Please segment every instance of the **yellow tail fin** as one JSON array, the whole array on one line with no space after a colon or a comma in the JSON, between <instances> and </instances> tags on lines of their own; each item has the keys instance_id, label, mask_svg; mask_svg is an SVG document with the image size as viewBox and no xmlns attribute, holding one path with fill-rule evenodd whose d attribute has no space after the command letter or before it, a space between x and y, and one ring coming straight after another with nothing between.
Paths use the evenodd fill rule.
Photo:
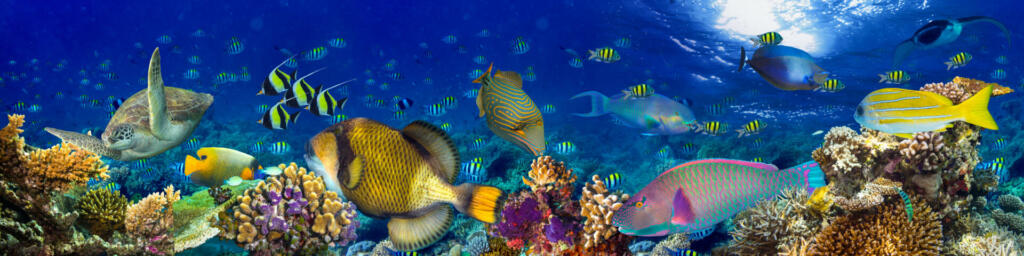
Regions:
<instances>
[{"instance_id":1,"label":"yellow tail fin","mask_svg":"<svg viewBox=\"0 0 1024 256\"><path fill-rule=\"evenodd\" d=\"M457 188L463 194L459 196L462 202L454 202L457 209L473 218L486 223L493 223L497 221L498 217L498 211L501 209L500 204L503 198L504 194L501 190L495 187L465 183Z\"/></svg>"},{"instance_id":2,"label":"yellow tail fin","mask_svg":"<svg viewBox=\"0 0 1024 256\"><path fill-rule=\"evenodd\" d=\"M988 86L957 106L961 112L966 122L983 127L984 128L992 130L998 130L998 126L988 110L988 104L993 90L992 86Z\"/></svg>"}]
</instances>

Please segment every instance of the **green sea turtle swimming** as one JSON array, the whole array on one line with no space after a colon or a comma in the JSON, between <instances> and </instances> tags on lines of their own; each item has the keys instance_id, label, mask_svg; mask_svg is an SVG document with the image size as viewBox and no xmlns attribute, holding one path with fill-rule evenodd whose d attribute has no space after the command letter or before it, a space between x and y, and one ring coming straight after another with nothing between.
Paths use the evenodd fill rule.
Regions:
<instances>
[{"instance_id":1,"label":"green sea turtle swimming","mask_svg":"<svg viewBox=\"0 0 1024 256\"><path fill-rule=\"evenodd\" d=\"M83 134L46 127L45 130L66 142L80 147L92 152L120 161L128 161L152 157L177 146L190 136L206 111L213 102L213 96L205 93L198 93L176 87L165 87L162 79L160 62L159 47L153 51L148 70L148 88L138 92L126 100L111 118L100 140L90 134Z\"/></svg>"}]
</instances>

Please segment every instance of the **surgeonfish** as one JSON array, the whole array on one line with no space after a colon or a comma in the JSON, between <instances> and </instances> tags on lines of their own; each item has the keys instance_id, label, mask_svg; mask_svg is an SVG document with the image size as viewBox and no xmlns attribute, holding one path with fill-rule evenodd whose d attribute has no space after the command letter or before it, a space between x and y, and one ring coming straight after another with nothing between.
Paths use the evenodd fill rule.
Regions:
<instances>
[{"instance_id":1,"label":"surgeonfish","mask_svg":"<svg viewBox=\"0 0 1024 256\"><path fill-rule=\"evenodd\" d=\"M297 71L294 71L290 74L280 70L281 66L285 64L290 58L282 62L273 69L263 83L260 91L257 95L277 95L289 91L292 81L291 79L295 77Z\"/></svg>"},{"instance_id":2,"label":"surgeonfish","mask_svg":"<svg viewBox=\"0 0 1024 256\"><path fill-rule=\"evenodd\" d=\"M908 139L913 133L929 131L943 131L955 121L963 121L992 130L998 130L998 126L987 109L993 86L988 86L958 105L953 105L951 100L943 96L932 92L912 90L897 88L884 88L869 93L860 103L855 112L854 118L861 125L868 128L892 134Z\"/></svg>"},{"instance_id":3,"label":"surgeonfish","mask_svg":"<svg viewBox=\"0 0 1024 256\"><path fill-rule=\"evenodd\" d=\"M663 236L676 233L697 233L713 228L717 224L754 205L761 200L773 198L787 188L817 188L825 185L824 174L816 162L811 161L781 171L774 165L769 164L726 159L705 159L690 162L677 166L664 172L628 200L613 214L612 223L623 234L634 236Z\"/></svg>"},{"instance_id":4,"label":"surgeonfish","mask_svg":"<svg viewBox=\"0 0 1024 256\"><path fill-rule=\"evenodd\" d=\"M689 131L696 122L694 115L690 109L677 101L657 93L652 93L649 97L633 98L622 93L609 98L597 91L587 91L574 96L570 99L590 96L592 108L589 113L575 113L574 115L585 117L595 117L610 113L630 127L643 129L643 135L666 135L677 134Z\"/></svg>"},{"instance_id":5,"label":"surgeonfish","mask_svg":"<svg viewBox=\"0 0 1024 256\"><path fill-rule=\"evenodd\" d=\"M757 49L749 60L746 59L746 52L744 48L741 48L741 57L738 70L742 70L745 63L750 65L761 77L777 88L788 91L793 90L812 90L823 84L828 79L829 73L815 63L811 56L803 50L787 46L779 45L767 45Z\"/></svg>"},{"instance_id":6,"label":"surgeonfish","mask_svg":"<svg viewBox=\"0 0 1024 256\"><path fill-rule=\"evenodd\" d=\"M186 156L184 174L190 177L192 182L198 185L210 187L218 187L233 177L238 177L244 180L253 180L256 170L263 169L253 156L247 154L233 149L216 147L205 147L199 149L196 153L198 158L188 155Z\"/></svg>"},{"instance_id":7,"label":"surgeonfish","mask_svg":"<svg viewBox=\"0 0 1024 256\"><path fill-rule=\"evenodd\" d=\"M330 190L340 192L364 214L376 218L389 218L388 232L396 250L413 251L429 246L443 237L451 225L454 217L451 205L458 211L482 222L495 223L504 193L496 187L467 183L452 185L458 176L460 160L456 146L442 130L424 121L415 121L399 131L377 121L364 118L354 118L331 126L311 138L306 147L306 160L308 166L322 177Z\"/></svg>"},{"instance_id":8,"label":"surgeonfish","mask_svg":"<svg viewBox=\"0 0 1024 256\"><path fill-rule=\"evenodd\" d=\"M1000 22L992 18L983 16L973 16L956 19L940 20L934 20L915 31L911 38L903 41L896 48L893 55L893 67L897 67L914 49L925 49L948 44L955 41L961 34L963 30L963 26L978 22L987 22L996 26L1001 29L1007 41L1007 47L1010 47L1010 43L1011 35L1009 30Z\"/></svg>"},{"instance_id":9,"label":"surgeonfish","mask_svg":"<svg viewBox=\"0 0 1024 256\"><path fill-rule=\"evenodd\" d=\"M516 145L535 156L540 155L545 151L544 122L541 112L529 96L523 91L521 78L518 73L511 71L496 71L492 76L493 62L486 73L473 81L481 84L476 101L479 111L479 117L486 117L488 128L500 137Z\"/></svg>"}]
</instances>

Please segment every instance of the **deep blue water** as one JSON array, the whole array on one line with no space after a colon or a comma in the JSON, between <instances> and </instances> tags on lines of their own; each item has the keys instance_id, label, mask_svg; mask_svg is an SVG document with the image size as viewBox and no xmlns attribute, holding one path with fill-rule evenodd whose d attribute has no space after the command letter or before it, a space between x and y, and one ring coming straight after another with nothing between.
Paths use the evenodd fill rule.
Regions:
<instances>
[{"instance_id":1,"label":"deep blue water","mask_svg":"<svg viewBox=\"0 0 1024 256\"><path fill-rule=\"evenodd\" d=\"M106 110L81 106L80 94L105 103L107 96L127 97L145 87L146 63L154 46L162 50L164 79L169 85L213 94L216 100L203 121L212 123L193 134L200 139L213 132L245 134L237 141L287 141L293 146L289 161L299 162L305 140L331 123L305 112L288 131L270 131L255 122L262 115L254 109L260 104L273 104L281 98L255 95L268 71L289 56L280 49L296 53L323 46L329 53L320 61L298 61L300 75L322 67L327 69L311 77L312 84L332 84L356 78L347 88L350 100L342 113L350 117L370 117L400 128L415 119L452 123L455 132L492 136L479 117L473 100L461 96L467 90L479 87L468 73L493 62L496 69L524 72L531 65L538 80L525 82L524 89L538 105L553 104L558 111L544 115L549 142L574 141L581 153L599 161L604 154L632 154L633 162L651 161L651 153L635 151L637 143L656 149L670 140L710 143L731 138L744 123L758 118L769 126L762 135L770 145L775 137L803 143L804 156L764 152L743 158L769 157L781 166L805 161L821 138L810 133L839 125L856 126L852 111L866 93L889 85L879 84L877 74L890 70L892 48L930 20L982 15L1001 20L1013 33L1009 50L999 30L985 23L966 27L960 40L946 46L913 52L901 68L914 76L906 89L963 76L993 81L1018 90L1024 89L1021 71L1024 21L1019 15L1020 3L1013 1L832 1L629 1L299 1L78 1L0 1L0 79L0 105L9 107L18 102L40 105L41 110L28 116L32 123L25 134L30 144L45 146L59 141L41 130L46 126L75 131L92 127L97 134L107 124ZM637 129L614 125L608 117L582 118L568 114L589 111L589 101L567 99L581 91L594 90L610 95L641 82L647 82L660 94L690 99L698 121L721 121L730 125L728 134L717 137L690 134L674 135L676 139L642 136ZM752 50L748 37L774 30L786 37L782 44L802 48L816 58L818 64L843 81L848 88L838 93L778 90L748 68L736 72L740 46ZM633 46L619 50L623 60L609 64L585 61L582 68L570 67L568 48L586 57L586 50L604 47L626 36ZM395 95L415 100L406 120L393 120L393 111L366 107L362 100L368 93L388 101ZM1020 110L1001 106L1020 99L1020 93L994 98L989 107L996 119L1021 119ZM425 116L421 108L446 96L459 97L459 108L438 118ZM943 62L959 51L970 52L975 59L966 67L946 72ZM247 82L215 83L215 76L220 72L239 73L244 65L253 77ZM720 102L726 97L736 98L724 115L713 117L703 107ZM525 38L531 49L523 55L512 54L509 49L515 37ZM1020 127L1005 127L999 131L986 131L985 144L1000 136L1013 136ZM246 47L239 55L225 53L226 42L236 36ZM331 48L326 40L341 37L348 45L344 48ZM192 67L200 72L197 80L185 79L183 74ZM1000 81L989 76L997 68L1008 74ZM637 189L648 181L639 178L625 183ZM737 147L751 147L751 140L733 140ZM179 160L184 153L177 151L160 156ZM454 45L441 41L448 34L458 38ZM473 63L474 56L485 56L486 64ZM201 64L189 64L189 56L199 56ZM394 72L403 74L401 81L387 77ZM157 37L170 36L170 43L159 43ZM994 61L1000 55L1007 57L1006 65ZM488 37L475 36L483 29L491 32ZM205 37L191 36L197 30L205 30ZM117 80L103 77L110 72L118 74ZM204 146L217 146L218 141L204 141ZM378 87L384 81L391 85L386 91ZM394 59L394 71L383 68ZM109 59L109 72L99 69ZM637 170L648 174L663 170ZM64 59L61 71L53 70ZM53 98L59 91L65 98Z\"/></svg>"}]
</instances>

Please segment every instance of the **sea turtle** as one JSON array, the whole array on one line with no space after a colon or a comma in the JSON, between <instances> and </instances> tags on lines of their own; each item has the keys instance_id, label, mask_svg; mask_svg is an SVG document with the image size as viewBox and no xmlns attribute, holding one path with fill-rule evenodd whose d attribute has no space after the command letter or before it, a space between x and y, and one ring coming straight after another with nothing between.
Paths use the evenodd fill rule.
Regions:
<instances>
[{"instance_id":1,"label":"sea turtle","mask_svg":"<svg viewBox=\"0 0 1024 256\"><path fill-rule=\"evenodd\" d=\"M46 127L45 130L65 141L95 153L120 161L128 161L152 157L177 146L190 136L213 101L213 96L205 93L198 93L176 87L165 87L162 79L160 62L159 47L153 51L148 70L148 88L138 92L126 100L116 111L110 120L100 140L90 134L83 134Z\"/></svg>"}]
</instances>

